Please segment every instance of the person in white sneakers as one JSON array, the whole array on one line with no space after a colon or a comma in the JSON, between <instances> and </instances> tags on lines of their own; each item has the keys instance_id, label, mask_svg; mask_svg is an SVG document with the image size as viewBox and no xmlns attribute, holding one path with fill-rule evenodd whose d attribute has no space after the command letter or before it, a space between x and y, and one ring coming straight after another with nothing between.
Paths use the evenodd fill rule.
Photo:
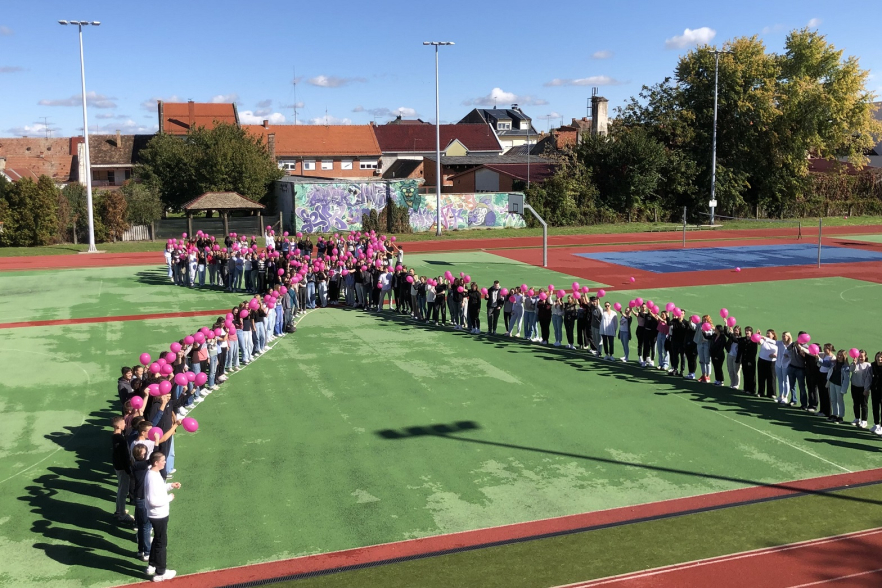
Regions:
<instances>
[{"instance_id":1,"label":"person in white sneakers","mask_svg":"<svg viewBox=\"0 0 882 588\"><path fill-rule=\"evenodd\" d=\"M147 474L145 484L145 497L149 520L154 532L154 536L151 546L146 574L153 577L154 582L164 581L175 577L177 571L167 569L166 560L169 513L169 505L175 496L168 491L181 488L180 483L167 483L159 472L165 468L166 458L163 453L157 451L152 453L149 459L150 468Z\"/></svg>"},{"instance_id":2,"label":"person in white sneakers","mask_svg":"<svg viewBox=\"0 0 882 588\"><path fill-rule=\"evenodd\" d=\"M872 431L878 435L882 435L882 351L876 353L872 366L871 400L873 417L875 424Z\"/></svg>"},{"instance_id":3,"label":"person in white sneakers","mask_svg":"<svg viewBox=\"0 0 882 588\"><path fill-rule=\"evenodd\" d=\"M605 302L601 317L600 334L602 339L603 355L604 359L609 360L614 360L614 343L615 337L619 330L619 319L617 314L611 307L610 302Z\"/></svg>"},{"instance_id":4,"label":"person in white sneakers","mask_svg":"<svg viewBox=\"0 0 882 588\"><path fill-rule=\"evenodd\" d=\"M868 408L868 397L871 389L873 373L871 365L867 360L867 354L865 350L861 349L857 358L853 360L851 368L851 390L855 420L853 423L860 428L867 428Z\"/></svg>"}]
</instances>

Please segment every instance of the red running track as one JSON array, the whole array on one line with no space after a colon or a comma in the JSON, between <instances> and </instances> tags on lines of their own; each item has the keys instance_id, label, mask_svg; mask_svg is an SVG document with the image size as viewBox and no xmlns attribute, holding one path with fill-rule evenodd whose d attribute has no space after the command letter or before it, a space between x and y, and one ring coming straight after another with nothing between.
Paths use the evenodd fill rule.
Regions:
<instances>
[{"instance_id":1,"label":"red running track","mask_svg":"<svg viewBox=\"0 0 882 588\"><path fill-rule=\"evenodd\" d=\"M169 313L163 313L101 317L89 317L74 319L58 319L4 323L0 323L0 329L4 329L28 327L53 326L124 321L145 320L189 317L202 316L225 316L229 309L223 309L221 310L210 310L188 311Z\"/></svg>"},{"instance_id":2,"label":"red running track","mask_svg":"<svg viewBox=\"0 0 882 588\"><path fill-rule=\"evenodd\" d=\"M164 264L162 251L147 252L53 255L25 257L0 257L0 271L14 271ZM535 248L543 246L541 237L524 237L498 238L478 236L480 231L475 231L475 239L402 242L405 253L411 252L416 253L492 249ZM589 246L642 243L646 244L681 243L682 232L642 232L635 233L580 235L561 235L549 237L549 247ZM687 234L687 241L691 244L718 241L761 238L768 239L795 238L797 229L791 228L692 231ZM876 225L831 227L822 230L826 236L882 233L882 226ZM817 232L814 227L803 227L804 239L816 238ZM481 231L485 236L493 230Z\"/></svg>"},{"instance_id":3,"label":"red running track","mask_svg":"<svg viewBox=\"0 0 882 588\"><path fill-rule=\"evenodd\" d=\"M635 573L568 585L560 588L676 588L706 586L717 588L806 588L812 586L835 588L866 588L882 586L882 527L849 534L701 560Z\"/></svg>"}]
</instances>

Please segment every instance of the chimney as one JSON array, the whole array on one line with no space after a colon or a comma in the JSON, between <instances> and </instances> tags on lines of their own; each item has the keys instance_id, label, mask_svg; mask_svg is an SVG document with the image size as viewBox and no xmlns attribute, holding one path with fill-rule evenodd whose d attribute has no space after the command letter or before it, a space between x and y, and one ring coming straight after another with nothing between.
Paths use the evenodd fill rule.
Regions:
<instances>
[{"instance_id":1,"label":"chimney","mask_svg":"<svg viewBox=\"0 0 882 588\"><path fill-rule=\"evenodd\" d=\"M266 129L267 127L268 129L268 120L266 119L265 118L262 122L262 127Z\"/></svg>"},{"instance_id":2,"label":"chimney","mask_svg":"<svg viewBox=\"0 0 882 588\"><path fill-rule=\"evenodd\" d=\"M118 149L121 148L121 132L120 130L116 130L116 146Z\"/></svg>"},{"instance_id":3,"label":"chimney","mask_svg":"<svg viewBox=\"0 0 882 588\"><path fill-rule=\"evenodd\" d=\"M606 135L608 130L608 99L597 95L597 88L592 88L591 107L592 114L591 121L591 131L592 135Z\"/></svg>"},{"instance_id":4,"label":"chimney","mask_svg":"<svg viewBox=\"0 0 882 588\"><path fill-rule=\"evenodd\" d=\"M520 112L520 110L518 104L512 104L510 109Z\"/></svg>"},{"instance_id":5,"label":"chimney","mask_svg":"<svg viewBox=\"0 0 882 588\"><path fill-rule=\"evenodd\" d=\"M6 158L4 157L0 157L0 172L2 172L5 170L6 166Z\"/></svg>"},{"instance_id":6,"label":"chimney","mask_svg":"<svg viewBox=\"0 0 882 588\"><path fill-rule=\"evenodd\" d=\"M195 123L195 105L192 100L188 100L188 125L192 128Z\"/></svg>"},{"instance_id":7,"label":"chimney","mask_svg":"<svg viewBox=\"0 0 882 588\"><path fill-rule=\"evenodd\" d=\"M158 100L157 103L159 124L158 127L158 132L161 134L164 128L163 119L163 104L162 100Z\"/></svg>"}]
</instances>

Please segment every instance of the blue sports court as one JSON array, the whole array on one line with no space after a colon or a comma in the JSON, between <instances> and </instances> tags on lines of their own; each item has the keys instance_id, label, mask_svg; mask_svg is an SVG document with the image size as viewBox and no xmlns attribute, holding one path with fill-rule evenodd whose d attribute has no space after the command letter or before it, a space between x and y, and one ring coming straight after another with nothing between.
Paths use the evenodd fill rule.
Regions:
<instances>
[{"instance_id":1,"label":"blue sports court","mask_svg":"<svg viewBox=\"0 0 882 588\"><path fill-rule=\"evenodd\" d=\"M692 271L732 269L737 267L746 268L755 268L810 265L817 264L818 245L806 244L783 245L769 245L659 250L593 253L580 253L575 255L582 257L656 273L670 273ZM841 263L875 261L882 260L882 253L853 248L830 246L822 246L821 257L822 263Z\"/></svg>"}]
</instances>

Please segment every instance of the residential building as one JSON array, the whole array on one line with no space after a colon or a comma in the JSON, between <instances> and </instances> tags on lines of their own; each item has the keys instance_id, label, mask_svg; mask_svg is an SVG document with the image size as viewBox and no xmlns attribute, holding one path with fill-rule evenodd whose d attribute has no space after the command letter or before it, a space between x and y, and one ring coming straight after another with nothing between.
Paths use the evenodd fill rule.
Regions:
<instances>
[{"instance_id":1,"label":"residential building","mask_svg":"<svg viewBox=\"0 0 882 588\"><path fill-rule=\"evenodd\" d=\"M82 141L82 137L72 137L70 138L0 138L0 163L3 175L11 181L17 181L22 178L27 177L36 180L43 174L52 178L59 187L76 180L76 163L77 145Z\"/></svg>"},{"instance_id":2,"label":"residential building","mask_svg":"<svg viewBox=\"0 0 882 588\"><path fill-rule=\"evenodd\" d=\"M91 175L93 188L107 188L112 189L120 187L127 181L132 178L134 165L138 162L140 152L155 135L122 135L119 131L114 135L89 135ZM77 179L84 184L86 175L84 146L81 142L78 146L78 168Z\"/></svg>"},{"instance_id":3,"label":"residential building","mask_svg":"<svg viewBox=\"0 0 882 588\"><path fill-rule=\"evenodd\" d=\"M512 104L511 108L505 109L474 109L461 119L458 124L489 124L493 130L504 151L517 146L535 142L538 133L533 126L531 120L516 104Z\"/></svg>"},{"instance_id":4,"label":"residential building","mask_svg":"<svg viewBox=\"0 0 882 588\"><path fill-rule=\"evenodd\" d=\"M523 189L522 185L528 182L535 183L540 183L554 174L554 165L549 163L533 163L529 166L525 163L482 164L481 165L451 176L450 181L453 193L508 192ZM515 187L516 182L522 184Z\"/></svg>"},{"instance_id":5,"label":"residential building","mask_svg":"<svg viewBox=\"0 0 882 588\"><path fill-rule=\"evenodd\" d=\"M212 129L217 123L240 124L237 109L235 103L196 103L192 101L185 103L174 103L159 101L157 106L158 112L159 132L174 135L185 135L193 128L201 127Z\"/></svg>"},{"instance_id":6,"label":"residential building","mask_svg":"<svg viewBox=\"0 0 882 588\"><path fill-rule=\"evenodd\" d=\"M452 178L458 174L486 165L493 166L508 164L524 164L525 173L528 161L532 171L533 166L552 163L546 158L537 156L517 155L495 155L480 154L476 155L452 156L441 155L442 192L455 192ZM435 193L435 156L424 157L424 178L425 182L421 188L421 192Z\"/></svg>"},{"instance_id":7,"label":"residential building","mask_svg":"<svg viewBox=\"0 0 882 588\"><path fill-rule=\"evenodd\" d=\"M372 126L382 153L382 171L384 172L397 161L402 159L421 160L426 156L434 156L436 151L436 129L435 125L391 124ZM497 156L503 153L503 148L490 125L486 123L476 124L451 124L439 125L441 155L458 156L473 154L493 155Z\"/></svg>"},{"instance_id":8,"label":"residential building","mask_svg":"<svg viewBox=\"0 0 882 588\"><path fill-rule=\"evenodd\" d=\"M261 125L242 125L248 132L263 139L272 157L277 161L279 168L291 175L327 178L378 177L381 153L372 125L269 125L267 120Z\"/></svg>"}]
</instances>

